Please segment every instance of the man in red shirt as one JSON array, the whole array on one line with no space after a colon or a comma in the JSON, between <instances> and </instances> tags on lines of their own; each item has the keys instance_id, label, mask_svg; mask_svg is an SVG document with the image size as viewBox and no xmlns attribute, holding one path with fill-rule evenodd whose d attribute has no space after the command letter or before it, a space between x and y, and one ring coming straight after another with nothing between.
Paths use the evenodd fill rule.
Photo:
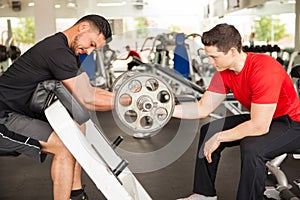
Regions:
<instances>
[{"instance_id":1,"label":"man in red shirt","mask_svg":"<svg viewBox=\"0 0 300 200\"><path fill-rule=\"evenodd\" d=\"M300 148L300 103L292 82L289 76L284 69L276 60L269 56L262 54L246 53L242 51L242 40L238 31L234 26L226 24L219 24L210 30L203 33L202 42L205 46L205 50L211 61L216 66L217 71L214 75L208 88L198 103L191 104L177 105L174 112L174 117L191 119L200 118L205 118L217 108L226 97L226 95L230 90L239 102L250 111L250 114L237 115L225 117L225 119L216 120L202 127L199 143L199 151L197 155L195 169L193 194L189 197L183 199L195 200L212 199L216 199L215 180L221 152L225 147L240 145L241 157L241 170L240 179L237 196L237 200L258 200L263 199L264 186L266 175L266 162L284 153Z\"/></svg>"},{"instance_id":2,"label":"man in red shirt","mask_svg":"<svg viewBox=\"0 0 300 200\"><path fill-rule=\"evenodd\" d=\"M130 58L131 56L132 58L133 60L127 64L128 68L127 66L127 70L131 70L134 66L138 66L140 64L136 62L135 61L133 58L135 58L141 60L141 56L135 51L130 49L130 46L128 45L125 47L128 52L128 54L126 58L121 58L118 60L126 60Z\"/></svg>"}]
</instances>

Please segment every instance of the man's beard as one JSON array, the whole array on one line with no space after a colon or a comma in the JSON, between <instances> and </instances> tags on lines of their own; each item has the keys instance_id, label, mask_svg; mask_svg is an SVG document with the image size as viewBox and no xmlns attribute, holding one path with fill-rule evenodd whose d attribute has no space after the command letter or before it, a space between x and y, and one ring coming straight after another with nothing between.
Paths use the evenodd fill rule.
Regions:
<instances>
[{"instance_id":1,"label":"man's beard","mask_svg":"<svg viewBox=\"0 0 300 200\"><path fill-rule=\"evenodd\" d=\"M77 35L74 39L74 40L71 44L70 48L73 53L77 56L78 56L78 53L76 53L76 48L78 45L77 44L78 40L78 36Z\"/></svg>"}]
</instances>

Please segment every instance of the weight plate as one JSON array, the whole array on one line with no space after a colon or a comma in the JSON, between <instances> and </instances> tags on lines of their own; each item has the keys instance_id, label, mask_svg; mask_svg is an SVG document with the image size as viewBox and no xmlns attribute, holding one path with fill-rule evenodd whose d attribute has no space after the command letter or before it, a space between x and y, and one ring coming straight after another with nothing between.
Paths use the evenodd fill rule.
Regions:
<instances>
[{"instance_id":1,"label":"weight plate","mask_svg":"<svg viewBox=\"0 0 300 200\"><path fill-rule=\"evenodd\" d=\"M140 72L132 71L127 71L125 72L116 78L114 82L113 83L112 88L111 86L111 91L114 91L115 92L123 82L127 80L128 78L133 76L137 74L138 73Z\"/></svg>"},{"instance_id":2,"label":"weight plate","mask_svg":"<svg viewBox=\"0 0 300 200\"><path fill-rule=\"evenodd\" d=\"M128 78L123 82L121 83L116 91L115 98L115 102L114 115L117 123L121 129L129 135L133 135L137 133L154 134L160 130L171 118L174 108L174 97L172 91L167 83L162 78L152 74L144 73L138 73ZM129 105L128 102L132 102Z\"/></svg>"}]
</instances>

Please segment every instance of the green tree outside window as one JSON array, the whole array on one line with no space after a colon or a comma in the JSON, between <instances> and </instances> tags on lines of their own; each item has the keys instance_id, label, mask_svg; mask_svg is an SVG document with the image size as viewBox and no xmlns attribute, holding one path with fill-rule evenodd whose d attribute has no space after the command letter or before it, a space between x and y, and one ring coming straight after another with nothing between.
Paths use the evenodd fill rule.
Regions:
<instances>
[{"instance_id":1,"label":"green tree outside window","mask_svg":"<svg viewBox=\"0 0 300 200\"><path fill-rule=\"evenodd\" d=\"M17 42L28 44L32 44L35 43L35 31L34 18L20 18L20 20L17 27L13 28L13 32L16 36Z\"/></svg>"},{"instance_id":2,"label":"green tree outside window","mask_svg":"<svg viewBox=\"0 0 300 200\"><path fill-rule=\"evenodd\" d=\"M259 41L265 41L267 42L272 41L276 42L285 37L289 35L289 34L286 33L285 24L282 24L279 18L277 18L270 16L261 16L259 19L255 20L255 26L254 24L255 34L255 39Z\"/></svg>"}]
</instances>

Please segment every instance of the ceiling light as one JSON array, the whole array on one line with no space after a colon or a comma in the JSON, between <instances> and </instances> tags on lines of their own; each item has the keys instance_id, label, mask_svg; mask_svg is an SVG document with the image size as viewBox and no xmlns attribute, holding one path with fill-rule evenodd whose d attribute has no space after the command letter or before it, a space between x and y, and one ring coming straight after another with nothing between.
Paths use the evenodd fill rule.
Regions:
<instances>
[{"instance_id":1,"label":"ceiling light","mask_svg":"<svg viewBox=\"0 0 300 200\"><path fill-rule=\"evenodd\" d=\"M107 3L102 3L100 2L96 4L98 7L114 7L123 6L127 4L127 2L126 1L122 1L122 2Z\"/></svg>"},{"instance_id":2,"label":"ceiling light","mask_svg":"<svg viewBox=\"0 0 300 200\"><path fill-rule=\"evenodd\" d=\"M61 4L55 4L54 7L58 9L61 8Z\"/></svg>"},{"instance_id":3,"label":"ceiling light","mask_svg":"<svg viewBox=\"0 0 300 200\"><path fill-rule=\"evenodd\" d=\"M68 2L66 6L66 7L70 8L74 8L77 7L76 3L72 2Z\"/></svg>"},{"instance_id":4,"label":"ceiling light","mask_svg":"<svg viewBox=\"0 0 300 200\"><path fill-rule=\"evenodd\" d=\"M71 0L69 0L67 4L66 5L67 8L76 8L77 6L76 2Z\"/></svg>"},{"instance_id":5,"label":"ceiling light","mask_svg":"<svg viewBox=\"0 0 300 200\"><path fill-rule=\"evenodd\" d=\"M296 4L296 0L281 0L280 3L285 4Z\"/></svg>"},{"instance_id":6,"label":"ceiling light","mask_svg":"<svg viewBox=\"0 0 300 200\"><path fill-rule=\"evenodd\" d=\"M30 7L32 7L36 4L33 2L29 2L28 5Z\"/></svg>"}]
</instances>

